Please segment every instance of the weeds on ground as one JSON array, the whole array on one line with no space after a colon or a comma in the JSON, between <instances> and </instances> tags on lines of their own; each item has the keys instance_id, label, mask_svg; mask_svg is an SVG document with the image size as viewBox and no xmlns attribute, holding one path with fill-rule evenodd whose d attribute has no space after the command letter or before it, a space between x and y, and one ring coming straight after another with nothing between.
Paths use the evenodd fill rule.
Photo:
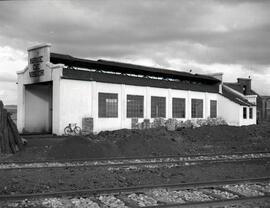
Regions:
<instances>
[{"instance_id":1,"label":"weeds on ground","mask_svg":"<svg viewBox=\"0 0 270 208\"><path fill-rule=\"evenodd\" d=\"M215 118L211 118L209 117L206 119L195 119L183 121L184 120L178 120L174 118L167 119L167 120L163 118L155 118L149 125L149 120L141 122L138 122L136 125L136 129L156 128L159 128L164 127L168 130L171 131L180 130L186 128L195 128L205 126L211 126L228 125L224 119L220 117Z\"/></svg>"}]
</instances>

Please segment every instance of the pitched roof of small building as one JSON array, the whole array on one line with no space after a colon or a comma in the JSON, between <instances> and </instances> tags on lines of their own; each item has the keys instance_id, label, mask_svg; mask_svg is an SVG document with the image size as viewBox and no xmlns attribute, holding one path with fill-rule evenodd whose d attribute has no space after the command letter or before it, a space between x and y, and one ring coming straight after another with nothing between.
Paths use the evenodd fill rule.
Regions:
<instances>
[{"instance_id":1,"label":"pitched roof of small building","mask_svg":"<svg viewBox=\"0 0 270 208\"><path fill-rule=\"evenodd\" d=\"M234 83L226 82L224 84L229 87L237 91L242 94L243 94L243 88L241 84L237 83ZM251 90L246 92L248 93L245 95L258 95L254 90L250 89Z\"/></svg>"},{"instance_id":2,"label":"pitched roof of small building","mask_svg":"<svg viewBox=\"0 0 270 208\"><path fill-rule=\"evenodd\" d=\"M246 99L245 99L236 93L235 93L224 86L222 86L222 95L232 101L242 106L254 106L256 105L251 103Z\"/></svg>"}]
</instances>

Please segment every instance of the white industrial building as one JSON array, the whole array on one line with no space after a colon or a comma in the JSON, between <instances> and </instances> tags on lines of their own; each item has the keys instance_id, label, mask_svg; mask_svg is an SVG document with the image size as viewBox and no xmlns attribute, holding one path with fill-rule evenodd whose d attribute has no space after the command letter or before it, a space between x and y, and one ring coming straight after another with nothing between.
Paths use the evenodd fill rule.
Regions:
<instances>
[{"instance_id":1,"label":"white industrial building","mask_svg":"<svg viewBox=\"0 0 270 208\"><path fill-rule=\"evenodd\" d=\"M209 117L223 117L229 125L248 125L256 123L256 95L246 94L251 80L243 79L239 80L248 84L243 86L243 92L239 92L222 82L222 74L202 75L123 63L101 60L96 61L77 58L67 55L51 53L49 44L43 44L28 49L28 66L22 71L18 72L18 106L17 125L20 132L39 133L53 133L59 135L63 134L64 128L70 123L76 123L82 127L83 118L92 118L92 124L91 131L96 132L103 130L112 130L124 128L131 128L131 119L136 117L140 121L147 119L151 120L157 117L174 118L181 120L194 119L205 119Z\"/></svg>"}]
</instances>

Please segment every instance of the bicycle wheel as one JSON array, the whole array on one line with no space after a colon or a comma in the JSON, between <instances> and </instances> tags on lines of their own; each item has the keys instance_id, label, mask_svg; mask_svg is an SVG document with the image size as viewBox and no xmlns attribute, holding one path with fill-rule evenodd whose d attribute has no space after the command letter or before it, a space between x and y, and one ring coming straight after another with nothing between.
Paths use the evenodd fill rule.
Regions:
<instances>
[{"instance_id":1,"label":"bicycle wheel","mask_svg":"<svg viewBox=\"0 0 270 208\"><path fill-rule=\"evenodd\" d=\"M77 125L74 129L75 136L76 135L81 135L81 128L78 126Z\"/></svg>"},{"instance_id":2,"label":"bicycle wheel","mask_svg":"<svg viewBox=\"0 0 270 208\"><path fill-rule=\"evenodd\" d=\"M72 130L68 125L66 128L65 126L64 133L66 135L71 135L72 134Z\"/></svg>"}]
</instances>

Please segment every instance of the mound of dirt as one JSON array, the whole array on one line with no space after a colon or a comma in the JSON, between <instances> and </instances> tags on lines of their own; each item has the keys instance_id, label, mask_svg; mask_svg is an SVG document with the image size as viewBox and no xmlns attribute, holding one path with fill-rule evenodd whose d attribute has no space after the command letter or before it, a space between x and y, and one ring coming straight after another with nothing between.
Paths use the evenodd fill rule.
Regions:
<instances>
[{"instance_id":1,"label":"mound of dirt","mask_svg":"<svg viewBox=\"0 0 270 208\"><path fill-rule=\"evenodd\" d=\"M216 126L214 127L206 126L194 129L183 129L179 131L168 131L164 128L139 130L131 130L125 129L113 131L107 131L101 132L97 135L91 135L87 137L68 137L55 145L48 151L48 157L56 159L71 158L94 158L107 157L144 156L175 155L209 153L227 153L245 151L268 151L270 148L270 127L268 123L264 125L258 125L238 127L228 126Z\"/></svg>"},{"instance_id":2,"label":"mound of dirt","mask_svg":"<svg viewBox=\"0 0 270 208\"><path fill-rule=\"evenodd\" d=\"M64 140L51 148L47 155L51 158L57 159L68 158L80 158L87 157L94 158L114 156L116 157L127 156L135 156L158 155L166 155L179 154L179 152L182 139L181 137L177 137L177 133L167 131L164 127L159 129L133 130L122 129L124 130L110 131L105 131L95 136L87 137L69 137Z\"/></svg>"}]
</instances>

